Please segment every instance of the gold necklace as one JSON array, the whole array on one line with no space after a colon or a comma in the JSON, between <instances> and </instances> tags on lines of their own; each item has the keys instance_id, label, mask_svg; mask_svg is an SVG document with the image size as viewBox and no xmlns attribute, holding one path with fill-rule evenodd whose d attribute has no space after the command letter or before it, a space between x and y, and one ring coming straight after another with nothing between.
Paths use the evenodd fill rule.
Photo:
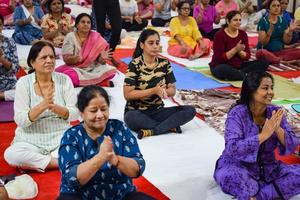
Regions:
<instances>
[{"instance_id":1,"label":"gold necklace","mask_svg":"<svg viewBox=\"0 0 300 200\"><path fill-rule=\"evenodd\" d=\"M86 39L87 38L81 39L81 38L78 32L78 30L76 33L81 45L83 44L83 43Z\"/></svg>"},{"instance_id":2,"label":"gold necklace","mask_svg":"<svg viewBox=\"0 0 300 200\"><path fill-rule=\"evenodd\" d=\"M36 81L40 92L43 98L45 97L42 90L39 82L36 76ZM53 88L53 81L51 78L51 85Z\"/></svg>"}]
</instances>

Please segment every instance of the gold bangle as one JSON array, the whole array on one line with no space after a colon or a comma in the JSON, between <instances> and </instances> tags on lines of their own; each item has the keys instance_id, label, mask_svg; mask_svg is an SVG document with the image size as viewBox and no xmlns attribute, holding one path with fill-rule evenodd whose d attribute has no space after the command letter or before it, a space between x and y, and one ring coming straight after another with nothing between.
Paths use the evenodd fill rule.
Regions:
<instances>
[{"instance_id":1,"label":"gold bangle","mask_svg":"<svg viewBox=\"0 0 300 200\"><path fill-rule=\"evenodd\" d=\"M117 158L117 163L113 166L117 168L118 168L119 162L120 164L119 156L117 155L116 154Z\"/></svg>"}]
</instances>

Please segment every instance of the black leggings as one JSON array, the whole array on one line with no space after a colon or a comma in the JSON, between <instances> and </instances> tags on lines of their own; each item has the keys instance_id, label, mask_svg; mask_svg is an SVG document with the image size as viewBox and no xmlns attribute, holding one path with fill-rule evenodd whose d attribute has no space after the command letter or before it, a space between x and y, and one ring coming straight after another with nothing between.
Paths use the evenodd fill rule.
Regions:
<instances>
[{"instance_id":1,"label":"black leggings","mask_svg":"<svg viewBox=\"0 0 300 200\"><path fill-rule=\"evenodd\" d=\"M151 20L151 24L156 27L164 27L166 23L170 22L172 18L166 20L159 18L154 18Z\"/></svg>"},{"instance_id":2,"label":"black leggings","mask_svg":"<svg viewBox=\"0 0 300 200\"><path fill-rule=\"evenodd\" d=\"M188 122L194 118L196 111L194 107L190 106L173 106L175 107L170 107L158 109L153 111L146 111L134 110L125 112L124 120L128 127L132 130L137 132L143 129L149 129L153 130L155 136L156 135L167 133L170 129L175 128L184 124Z\"/></svg>"},{"instance_id":3,"label":"black leggings","mask_svg":"<svg viewBox=\"0 0 300 200\"><path fill-rule=\"evenodd\" d=\"M216 33L217 32L221 29L219 27L218 29L214 29L209 32L208 33L200 29L199 30L204 38L207 38L211 40L212 42Z\"/></svg>"},{"instance_id":4,"label":"black leggings","mask_svg":"<svg viewBox=\"0 0 300 200\"><path fill-rule=\"evenodd\" d=\"M148 20L146 19L142 19L142 23L141 24L137 23L138 22L134 20L133 23L127 22L124 20L122 20L122 28L126 30L127 31L139 31L145 28L148 24Z\"/></svg>"},{"instance_id":5,"label":"black leggings","mask_svg":"<svg viewBox=\"0 0 300 200\"><path fill-rule=\"evenodd\" d=\"M104 36L105 28L105 23L106 15L107 15L110 21L112 29L111 30L110 46L110 48L114 51L120 39L120 35L122 26L121 13L120 9L119 0L94 0L93 3L93 10L95 15L97 30L102 36Z\"/></svg>"},{"instance_id":6,"label":"black leggings","mask_svg":"<svg viewBox=\"0 0 300 200\"><path fill-rule=\"evenodd\" d=\"M233 66L226 64L221 64L214 66L210 67L210 70L214 77L215 77L222 80L235 81L239 81L243 80L246 74L250 72L257 71L262 71L262 72L266 71L269 65L266 61L261 61L255 60L257 61L250 61L242 63L240 68L238 69L233 67Z\"/></svg>"},{"instance_id":7,"label":"black leggings","mask_svg":"<svg viewBox=\"0 0 300 200\"><path fill-rule=\"evenodd\" d=\"M144 193L135 191L136 192L131 192L127 194L126 195L123 199L124 200L154 200L156 199ZM78 194L66 194L61 193L57 200L80 200L82 199L80 195Z\"/></svg>"}]
</instances>

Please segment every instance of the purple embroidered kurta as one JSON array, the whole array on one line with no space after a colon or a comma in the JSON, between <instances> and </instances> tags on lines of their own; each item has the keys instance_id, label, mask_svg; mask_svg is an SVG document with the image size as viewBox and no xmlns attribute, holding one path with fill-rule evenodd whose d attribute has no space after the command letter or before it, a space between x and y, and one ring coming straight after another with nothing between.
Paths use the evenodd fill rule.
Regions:
<instances>
[{"instance_id":1,"label":"purple embroidered kurta","mask_svg":"<svg viewBox=\"0 0 300 200\"><path fill-rule=\"evenodd\" d=\"M287 199L300 193L300 165L286 165L275 159L274 150L279 147L280 154L289 154L293 152L295 148L299 143L299 139L295 136L284 116L281 125L285 132L285 147L280 144L275 132L270 138L260 145L258 136L260 132L259 126L255 124L249 110L246 105L237 105L229 111L225 126L225 149L217 162L214 177L216 181L221 187L223 191L236 197L240 200L247 200L251 197L256 197L257 200L261 199L266 200L281 196L282 198ZM267 105L266 117L271 119L272 111L280 108L273 105ZM280 191L279 196L277 191Z\"/></svg>"}]
</instances>

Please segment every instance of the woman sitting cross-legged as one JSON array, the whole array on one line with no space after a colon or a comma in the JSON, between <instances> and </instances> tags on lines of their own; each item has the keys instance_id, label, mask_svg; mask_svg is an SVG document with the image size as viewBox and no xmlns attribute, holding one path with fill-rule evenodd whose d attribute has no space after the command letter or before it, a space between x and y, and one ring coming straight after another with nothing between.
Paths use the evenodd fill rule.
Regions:
<instances>
[{"instance_id":1,"label":"woman sitting cross-legged","mask_svg":"<svg viewBox=\"0 0 300 200\"><path fill-rule=\"evenodd\" d=\"M177 3L178 12L179 16L173 18L170 23L171 39L169 40L168 49L168 53L173 56L177 57L186 58L193 60L200 57L204 55L208 55L210 51L211 47L211 43L209 39L203 38L199 30L196 22L194 18L189 15L191 9L189 3L185 1Z\"/></svg>"},{"instance_id":2,"label":"woman sitting cross-legged","mask_svg":"<svg viewBox=\"0 0 300 200\"><path fill-rule=\"evenodd\" d=\"M20 5L16 7L13 17L15 25L15 30L12 36L15 42L21 44L25 45L29 45L34 41L42 38L42 31L40 26L41 24L41 20L44 15L42 10L40 6L36 6L34 5L32 0L22 0L23 4Z\"/></svg>"},{"instance_id":3,"label":"woman sitting cross-legged","mask_svg":"<svg viewBox=\"0 0 300 200\"><path fill-rule=\"evenodd\" d=\"M216 164L214 175L216 181L225 193L230 194L240 200L252 200L299 199L300 189L300 165L287 165L276 159L274 151L278 148L281 155L285 155L293 153L295 149L300 142L288 123L283 111L280 107L271 104L274 94L273 90L274 84L273 77L269 74L265 72L251 72L246 77L243 83L239 102L229 111L225 125L225 149Z\"/></svg>"},{"instance_id":4,"label":"woman sitting cross-legged","mask_svg":"<svg viewBox=\"0 0 300 200\"><path fill-rule=\"evenodd\" d=\"M126 30L127 31L140 31L145 28L148 24L148 20L146 19L142 19L139 14L138 10L138 6L136 1L134 0L119 0L121 10L122 24L122 28Z\"/></svg>"},{"instance_id":5,"label":"woman sitting cross-legged","mask_svg":"<svg viewBox=\"0 0 300 200\"><path fill-rule=\"evenodd\" d=\"M248 61L250 58L250 53L247 35L245 31L239 29L241 22L241 14L237 11L230 11L226 17L226 23L224 27L220 31L216 33L213 44L213 50L214 54L210 63L210 70L214 77L223 80L230 80L234 81L243 80L246 74L252 71L265 71L268 67L268 63L264 61Z\"/></svg>"},{"instance_id":6,"label":"woman sitting cross-legged","mask_svg":"<svg viewBox=\"0 0 300 200\"><path fill-rule=\"evenodd\" d=\"M155 199L143 193L136 191L136 187L132 184L132 179L141 176L145 169L145 162L141 153L136 139L124 123L115 119L109 119L109 110L110 102L107 92L99 86L91 85L83 88L78 96L77 106L80 112L83 122L67 130L62 138L59 150L59 165L62 175L59 200L80 200L103 199L126 200L153 200Z\"/></svg>"},{"instance_id":7,"label":"woman sitting cross-legged","mask_svg":"<svg viewBox=\"0 0 300 200\"><path fill-rule=\"evenodd\" d=\"M56 71L68 75L71 79L75 87L80 86L85 86L93 84L98 84L104 86L113 86L113 83L109 80L114 77L116 72L116 68L105 63L105 59L111 59L112 53L110 52L109 45L101 35L97 32L91 30L91 16L85 13L77 15L75 22L76 31L68 33L65 38L62 50L63 59L66 64L56 68Z\"/></svg>"},{"instance_id":8,"label":"woman sitting cross-legged","mask_svg":"<svg viewBox=\"0 0 300 200\"><path fill-rule=\"evenodd\" d=\"M16 75L19 69L19 63L17 53L17 48L15 43L13 39L4 36L2 33L4 22L4 17L0 15L0 100L13 100L15 92L14 91L17 80Z\"/></svg>"},{"instance_id":9,"label":"woman sitting cross-legged","mask_svg":"<svg viewBox=\"0 0 300 200\"><path fill-rule=\"evenodd\" d=\"M290 23L289 26L287 22L281 15L280 0L270 0L267 6L269 14L261 19L258 25L259 41L257 48L256 58L260 60L266 60L273 64L277 64L281 62L288 63L292 63L296 61L300 60L300 48L285 48L285 44L289 44L292 39L293 33L295 29L300 28L300 24L295 21Z\"/></svg>"},{"instance_id":10,"label":"woman sitting cross-legged","mask_svg":"<svg viewBox=\"0 0 300 200\"><path fill-rule=\"evenodd\" d=\"M47 40L53 43L54 46L60 48L62 47L64 39L67 33L69 33L72 29L71 15L65 13L64 10L64 1L62 0L48 0L46 5L49 13L44 16L42 20L42 24L41 25L43 33L43 37Z\"/></svg>"},{"instance_id":11,"label":"woman sitting cross-legged","mask_svg":"<svg viewBox=\"0 0 300 200\"><path fill-rule=\"evenodd\" d=\"M76 100L75 91L70 79L65 75L54 72L55 64L55 56L54 47L49 43L45 41L39 41L31 47L28 57L27 63L34 71L34 72L19 79L16 86L16 92L14 104L14 118L17 126L13 143L5 150L4 157L9 165L24 169L31 169L39 171L45 171L45 169L58 167L57 152L61 138L65 130L70 127L69 122L78 119L77 110L75 106Z\"/></svg>"},{"instance_id":12,"label":"woman sitting cross-legged","mask_svg":"<svg viewBox=\"0 0 300 200\"><path fill-rule=\"evenodd\" d=\"M158 34L156 31L149 29L145 29L141 34L138 40L136 48L134 53L133 58L128 67L124 82L124 96L127 101L125 109L124 120L130 129L138 132L138 138L140 139L147 136L163 134L170 132L181 132L180 126L192 120L196 113L194 107L190 106L184 106L164 107L163 99L174 96L176 91L175 82L175 78L172 69L168 60L158 57L158 54L160 50L160 39Z\"/></svg>"}]
</instances>

